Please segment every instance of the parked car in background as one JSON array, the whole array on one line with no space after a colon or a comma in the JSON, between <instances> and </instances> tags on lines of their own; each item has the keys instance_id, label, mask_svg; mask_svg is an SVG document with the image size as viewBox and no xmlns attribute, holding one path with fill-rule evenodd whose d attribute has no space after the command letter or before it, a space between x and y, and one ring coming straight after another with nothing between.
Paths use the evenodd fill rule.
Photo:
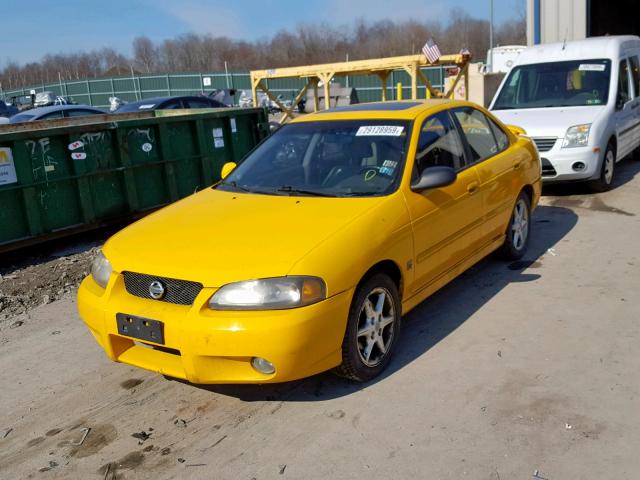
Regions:
<instances>
[{"instance_id":1,"label":"parked car in background","mask_svg":"<svg viewBox=\"0 0 640 480\"><path fill-rule=\"evenodd\" d=\"M603 191L611 188L617 162L640 147L640 38L636 36L590 37L585 40L531 46L519 54L516 64L500 86L489 109L505 123L521 126L533 138L542 157L542 173L544 182L573 181L588 181L593 191Z\"/></svg>"},{"instance_id":2,"label":"parked car in background","mask_svg":"<svg viewBox=\"0 0 640 480\"><path fill-rule=\"evenodd\" d=\"M336 368L340 374L356 381L368 381L384 371L398 342L402 315L496 249L507 259L519 259L527 252L532 212L540 197L540 162L533 142L506 127L485 110L467 101L429 100L352 105L300 117L269 136L238 165L226 163L221 171L222 181L142 219L108 239L78 291L78 310L93 336L112 360L198 383L264 383L288 381Z\"/></svg>"},{"instance_id":3,"label":"parked car in background","mask_svg":"<svg viewBox=\"0 0 640 480\"><path fill-rule=\"evenodd\" d=\"M6 117L0 117L0 125L2 125L9 124L10 122L8 118Z\"/></svg>"},{"instance_id":4,"label":"parked car in background","mask_svg":"<svg viewBox=\"0 0 640 480\"><path fill-rule=\"evenodd\" d=\"M113 113L125 113L147 111L173 109L188 109L211 108L227 108L223 103L205 96L169 96L163 97L150 98L124 104Z\"/></svg>"},{"instance_id":5,"label":"parked car in background","mask_svg":"<svg viewBox=\"0 0 640 480\"><path fill-rule=\"evenodd\" d=\"M8 104L4 101L0 99L0 117L8 118L18 113L18 109L14 106L12 104Z\"/></svg>"},{"instance_id":6,"label":"parked car in background","mask_svg":"<svg viewBox=\"0 0 640 480\"><path fill-rule=\"evenodd\" d=\"M35 108L13 115L10 119L10 123L18 123L67 118L94 115L98 114L103 115L107 113L103 110L93 107L85 105L56 105L52 106Z\"/></svg>"}]
</instances>

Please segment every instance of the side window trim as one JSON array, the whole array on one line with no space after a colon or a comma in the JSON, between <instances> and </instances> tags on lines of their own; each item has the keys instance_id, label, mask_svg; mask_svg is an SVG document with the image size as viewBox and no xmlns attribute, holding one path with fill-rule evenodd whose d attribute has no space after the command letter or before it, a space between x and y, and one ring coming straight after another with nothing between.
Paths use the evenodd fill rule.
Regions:
<instances>
[{"instance_id":1,"label":"side window trim","mask_svg":"<svg viewBox=\"0 0 640 480\"><path fill-rule=\"evenodd\" d=\"M463 154L464 164L455 172L459 173L479 162L472 162L471 148L462 127L460 123L454 114L455 110L459 109L452 109L448 110L448 114L453 124L457 131L463 145Z\"/></svg>"}]
</instances>

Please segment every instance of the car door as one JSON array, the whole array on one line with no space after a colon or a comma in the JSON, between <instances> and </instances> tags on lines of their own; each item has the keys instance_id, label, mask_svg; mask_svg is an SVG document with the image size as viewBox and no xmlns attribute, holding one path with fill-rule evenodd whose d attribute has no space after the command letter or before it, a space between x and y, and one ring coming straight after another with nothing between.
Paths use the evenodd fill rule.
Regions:
<instances>
[{"instance_id":1,"label":"car door","mask_svg":"<svg viewBox=\"0 0 640 480\"><path fill-rule=\"evenodd\" d=\"M618 150L616 155L618 160L627 155L632 149L633 144L635 143L634 136L635 113L632 107L633 101L631 88L629 67L627 59L622 59L619 64L618 86L617 90L614 116L616 128Z\"/></svg>"},{"instance_id":2,"label":"car door","mask_svg":"<svg viewBox=\"0 0 640 480\"><path fill-rule=\"evenodd\" d=\"M492 119L476 108L470 107L462 107L453 110L453 114L463 133L463 137L471 163L475 165L479 180L479 194L482 198L484 215L484 219L481 236L481 245L486 245L504 235L518 191L514 186L521 184L517 177L524 160L520 154L509 151L509 136Z\"/></svg>"},{"instance_id":3,"label":"car door","mask_svg":"<svg viewBox=\"0 0 640 480\"><path fill-rule=\"evenodd\" d=\"M466 165L463 143L458 129L448 111L443 111L426 118L420 127L417 151L413 166L413 179L418 179L424 169L434 166L449 166L457 170L457 179L453 184L445 187L419 192L410 191L407 195L407 204L410 212L414 242L414 280L412 294L426 288L434 281L478 250L482 216L482 199L477 193L479 182L475 167Z\"/></svg>"}]
</instances>

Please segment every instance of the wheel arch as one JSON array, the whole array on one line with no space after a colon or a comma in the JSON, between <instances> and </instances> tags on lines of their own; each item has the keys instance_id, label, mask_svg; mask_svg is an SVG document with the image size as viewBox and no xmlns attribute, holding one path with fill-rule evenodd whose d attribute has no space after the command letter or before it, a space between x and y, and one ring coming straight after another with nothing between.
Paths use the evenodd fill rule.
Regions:
<instances>
[{"instance_id":1,"label":"wheel arch","mask_svg":"<svg viewBox=\"0 0 640 480\"><path fill-rule=\"evenodd\" d=\"M376 273L382 273L390 277L396 286L401 299L403 295L402 294L404 283L401 269L395 261L388 259L377 262L367 270L358 283L358 287Z\"/></svg>"}]
</instances>

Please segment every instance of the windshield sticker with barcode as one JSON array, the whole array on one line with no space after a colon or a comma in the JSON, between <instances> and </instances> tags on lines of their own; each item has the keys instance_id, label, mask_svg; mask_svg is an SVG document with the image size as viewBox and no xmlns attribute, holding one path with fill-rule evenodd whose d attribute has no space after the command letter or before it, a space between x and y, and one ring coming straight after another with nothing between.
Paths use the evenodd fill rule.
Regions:
<instances>
[{"instance_id":1,"label":"windshield sticker with barcode","mask_svg":"<svg viewBox=\"0 0 640 480\"><path fill-rule=\"evenodd\" d=\"M606 67L605 66L604 64L580 64L579 67L579 71L604 71Z\"/></svg>"},{"instance_id":2,"label":"windshield sticker with barcode","mask_svg":"<svg viewBox=\"0 0 640 480\"><path fill-rule=\"evenodd\" d=\"M396 137L401 135L404 130L404 126L391 126L377 125L375 126L360 126L357 132L356 131L356 136L392 136Z\"/></svg>"}]
</instances>

